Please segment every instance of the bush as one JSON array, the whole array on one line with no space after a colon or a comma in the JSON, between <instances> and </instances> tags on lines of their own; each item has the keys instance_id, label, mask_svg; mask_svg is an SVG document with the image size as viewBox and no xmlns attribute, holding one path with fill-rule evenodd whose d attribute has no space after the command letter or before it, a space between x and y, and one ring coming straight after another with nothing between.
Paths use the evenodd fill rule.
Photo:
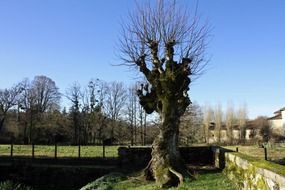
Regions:
<instances>
[{"instance_id":1,"label":"bush","mask_svg":"<svg viewBox=\"0 0 285 190\"><path fill-rule=\"evenodd\" d=\"M114 184L125 179L124 175L120 173L110 173L110 174L103 176L81 188L80 190L112 190Z\"/></svg>"},{"instance_id":2,"label":"bush","mask_svg":"<svg viewBox=\"0 0 285 190\"><path fill-rule=\"evenodd\" d=\"M5 182L1 182L0 185L0 190L34 190L31 187L23 185L23 184L18 183L14 183L10 181L3 181Z\"/></svg>"}]
</instances>

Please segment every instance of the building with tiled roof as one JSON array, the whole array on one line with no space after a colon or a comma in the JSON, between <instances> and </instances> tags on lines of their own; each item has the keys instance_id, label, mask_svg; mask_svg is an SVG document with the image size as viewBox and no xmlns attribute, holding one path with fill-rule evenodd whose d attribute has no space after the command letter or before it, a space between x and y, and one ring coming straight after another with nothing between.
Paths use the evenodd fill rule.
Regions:
<instances>
[{"instance_id":1,"label":"building with tiled roof","mask_svg":"<svg viewBox=\"0 0 285 190\"><path fill-rule=\"evenodd\" d=\"M284 131L285 129L285 107L282 108L274 112L274 116L273 116L269 118L268 119L271 125L272 129L279 129Z\"/></svg>"}]
</instances>

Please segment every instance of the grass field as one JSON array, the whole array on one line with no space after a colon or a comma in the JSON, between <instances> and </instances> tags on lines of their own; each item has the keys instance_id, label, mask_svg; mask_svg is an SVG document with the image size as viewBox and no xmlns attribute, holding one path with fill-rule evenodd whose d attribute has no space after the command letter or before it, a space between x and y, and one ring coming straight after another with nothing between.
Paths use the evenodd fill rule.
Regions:
<instances>
[{"instance_id":1,"label":"grass field","mask_svg":"<svg viewBox=\"0 0 285 190\"><path fill-rule=\"evenodd\" d=\"M81 146L80 149L80 156L83 157L103 157L103 147L101 146ZM34 148L34 156L37 157L54 157L55 155L55 146L41 145L35 145ZM78 157L78 146L57 146L57 157ZM32 156L32 145L13 145L13 156ZM105 157L117 157L118 155L117 151L118 147L119 146L105 146ZM10 156L11 149L11 145L0 145L0 156Z\"/></svg>"},{"instance_id":2,"label":"grass field","mask_svg":"<svg viewBox=\"0 0 285 190\"><path fill-rule=\"evenodd\" d=\"M80 190L99 189L122 190L157 190L161 189L156 185L154 181L146 181L140 177L135 177L136 175L129 177L124 176L118 177L112 174L102 177L80 189ZM230 190L235 190L237 189L233 182L228 179L222 172L214 169L209 170L205 170L203 171L199 170L195 177L195 180L187 180L180 186L175 188L169 188L172 190Z\"/></svg>"},{"instance_id":3,"label":"grass field","mask_svg":"<svg viewBox=\"0 0 285 190\"><path fill-rule=\"evenodd\" d=\"M227 146L224 148L230 149L236 151L236 147L238 147L238 150L239 152L258 159L264 159L265 157L264 148L261 148L257 146ZM268 160L276 162L280 162L285 159L285 148L284 146L276 145L272 145L267 147L267 154Z\"/></svg>"},{"instance_id":4,"label":"grass field","mask_svg":"<svg viewBox=\"0 0 285 190\"><path fill-rule=\"evenodd\" d=\"M235 186L224 174L220 173L205 173L207 174L202 174L197 177L197 180L191 181L187 181L182 185L176 188L169 188L172 190L224 190L234 190L238 189ZM118 183L113 186L113 190L159 190L162 188L157 187L155 183L154 182L148 183L141 183L134 180L127 180Z\"/></svg>"}]
</instances>

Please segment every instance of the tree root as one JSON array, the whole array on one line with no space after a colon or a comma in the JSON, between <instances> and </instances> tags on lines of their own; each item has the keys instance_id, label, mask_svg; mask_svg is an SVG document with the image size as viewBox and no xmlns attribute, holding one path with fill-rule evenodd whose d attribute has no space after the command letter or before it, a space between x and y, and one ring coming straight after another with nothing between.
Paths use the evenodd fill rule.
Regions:
<instances>
[{"instance_id":1,"label":"tree root","mask_svg":"<svg viewBox=\"0 0 285 190\"><path fill-rule=\"evenodd\" d=\"M143 174L146 180L154 180L153 172L151 168L152 162L153 159L151 159L148 164L143 171Z\"/></svg>"},{"instance_id":2,"label":"tree root","mask_svg":"<svg viewBox=\"0 0 285 190\"><path fill-rule=\"evenodd\" d=\"M151 181L155 180L161 187L166 188L164 187L178 186L182 185L184 182L185 178L189 178L195 180L197 177L195 171L187 167L188 166L183 164L179 164L179 160L171 165L166 166L166 172L168 169L168 173L165 173L166 177L162 177L161 174L158 176L154 176L158 173L157 172L155 173L153 166L155 160L152 158L148 163L146 167L143 170L141 174L142 179L147 181L151 180ZM165 179L161 181L161 177ZM168 180L167 178L168 175Z\"/></svg>"},{"instance_id":3,"label":"tree root","mask_svg":"<svg viewBox=\"0 0 285 190\"><path fill-rule=\"evenodd\" d=\"M169 167L169 171L175 175L179 180L179 185L183 184L184 179L181 173L178 172L171 167Z\"/></svg>"},{"instance_id":4,"label":"tree root","mask_svg":"<svg viewBox=\"0 0 285 190\"><path fill-rule=\"evenodd\" d=\"M197 180L197 174L195 170L190 168L189 167L186 171L186 176L187 174L190 178L195 180L196 178Z\"/></svg>"}]
</instances>

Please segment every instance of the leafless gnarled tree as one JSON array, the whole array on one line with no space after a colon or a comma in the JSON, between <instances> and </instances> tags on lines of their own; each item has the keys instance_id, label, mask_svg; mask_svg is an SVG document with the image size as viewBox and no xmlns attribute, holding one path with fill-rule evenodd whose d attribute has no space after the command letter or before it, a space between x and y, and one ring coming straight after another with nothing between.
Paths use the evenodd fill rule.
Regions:
<instances>
[{"instance_id":1,"label":"leafless gnarled tree","mask_svg":"<svg viewBox=\"0 0 285 190\"><path fill-rule=\"evenodd\" d=\"M147 113L158 112L162 121L159 134L153 143L152 159L145 170L145 175L147 179L154 178L161 187L165 187L175 185L182 183L185 177L190 175L180 155L178 148L179 125L181 117L191 102L187 93L192 79L201 74L206 64L204 51L206 46L206 40L208 32L208 26L199 24L199 18L194 14L192 18L186 10L177 6L176 1L166 1L160 0L154 5L150 3L142 5L138 5L125 24L122 25L123 31L120 40L121 56L126 65L132 66L136 66L145 77L147 81L137 92L140 99L140 103Z\"/></svg>"}]
</instances>

